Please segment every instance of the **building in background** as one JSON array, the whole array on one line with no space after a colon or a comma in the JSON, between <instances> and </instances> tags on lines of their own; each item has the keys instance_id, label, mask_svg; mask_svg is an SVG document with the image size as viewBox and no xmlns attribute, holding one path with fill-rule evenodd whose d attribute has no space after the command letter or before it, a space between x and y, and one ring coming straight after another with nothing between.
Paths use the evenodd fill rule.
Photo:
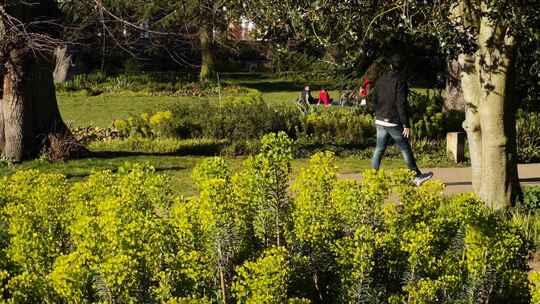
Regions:
<instances>
[{"instance_id":1,"label":"building in background","mask_svg":"<svg viewBox=\"0 0 540 304\"><path fill-rule=\"evenodd\" d=\"M233 21L229 23L228 30L228 38L235 41L255 41L255 32L256 28L255 23L243 17L238 21Z\"/></svg>"}]
</instances>

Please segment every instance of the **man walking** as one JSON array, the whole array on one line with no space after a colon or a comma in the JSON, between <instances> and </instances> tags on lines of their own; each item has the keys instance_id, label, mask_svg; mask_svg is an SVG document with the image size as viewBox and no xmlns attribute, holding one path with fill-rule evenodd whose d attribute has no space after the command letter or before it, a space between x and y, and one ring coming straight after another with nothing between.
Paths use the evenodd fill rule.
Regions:
<instances>
[{"instance_id":1,"label":"man walking","mask_svg":"<svg viewBox=\"0 0 540 304\"><path fill-rule=\"evenodd\" d=\"M400 55L393 55L390 60L391 71L380 78L376 83L374 92L373 101L375 109L377 136L376 148L372 160L372 168L378 170L383 156L390 138L397 144L401 151L409 169L415 172L416 176L414 180L417 187L434 176L431 172L424 174L418 169L409 141L411 133L409 126L409 119L407 111L408 104L407 100L408 88L406 81L402 77L401 72L403 61Z\"/></svg>"}]
</instances>

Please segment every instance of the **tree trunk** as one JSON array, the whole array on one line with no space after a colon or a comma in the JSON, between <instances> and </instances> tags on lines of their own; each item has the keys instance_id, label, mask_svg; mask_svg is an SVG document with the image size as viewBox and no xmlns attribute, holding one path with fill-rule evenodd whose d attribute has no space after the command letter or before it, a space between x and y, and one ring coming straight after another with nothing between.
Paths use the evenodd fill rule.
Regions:
<instances>
[{"instance_id":1,"label":"tree trunk","mask_svg":"<svg viewBox=\"0 0 540 304\"><path fill-rule=\"evenodd\" d=\"M488 17L482 17L479 36L480 52L480 59L478 65L480 72L479 80L482 85L482 95L480 99L480 116L482 131L482 175L484 180L479 194L489 206L495 209L501 209L512 206L520 191L517 170L517 164L515 134L515 114L512 109L517 106L510 91L513 86L512 60L515 47L515 39L507 33L507 29L501 29L490 21Z\"/></svg>"},{"instance_id":2,"label":"tree trunk","mask_svg":"<svg viewBox=\"0 0 540 304\"><path fill-rule=\"evenodd\" d=\"M56 155L65 158L80 155L87 152L84 148L75 141L61 118L57 103L53 75L53 66L46 57L46 48L29 49L36 46L28 35L14 34L18 29L8 22L7 14L10 14L26 25L24 29L27 33L55 36L55 30L40 24L30 24L37 19L52 20L58 18L60 14L55 1L49 0L31 4L18 1L16 5L7 6L0 4L3 13L0 22L0 38L2 53L0 64L4 65L3 86L3 98L0 105L1 111L0 126L0 150L2 157L10 161L19 162L25 159L35 157L46 148L46 152L54 151ZM10 27L10 31L6 31L6 26Z\"/></svg>"},{"instance_id":3,"label":"tree trunk","mask_svg":"<svg viewBox=\"0 0 540 304\"><path fill-rule=\"evenodd\" d=\"M461 68L460 62L457 60L453 60L448 63L448 78L446 82L445 94L443 106L443 112L457 111L464 112L465 110L465 100L463 95L463 91L460 80Z\"/></svg>"},{"instance_id":4,"label":"tree trunk","mask_svg":"<svg viewBox=\"0 0 540 304\"><path fill-rule=\"evenodd\" d=\"M333 63L336 65L340 65L343 64L343 59L344 55L341 49L337 47L334 46L326 48L326 55L331 61Z\"/></svg>"},{"instance_id":5,"label":"tree trunk","mask_svg":"<svg viewBox=\"0 0 540 304\"><path fill-rule=\"evenodd\" d=\"M25 130L25 126L28 121L24 110L28 103L24 87L24 71L28 66L28 51L23 49L14 49L9 53L4 77L2 106L3 122L3 137L4 143L2 151L2 158L14 162L18 162L22 161L24 157L25 139L25 134L29 130Z\"/></svg>"},{"instance_id":6,"label":"tree trunk","mask_svg":"<svg viewBox=\"0 0 540 304\"><path fill-rule=\"evenodd\" d=\"M0 156L4 150L5 144L5 134L4 125L3 106L3 99L0 99ZM1 80L4 77L0 77Z\"/></svg>"},{"instance_id":7,"label":"tree trunk","mask_svg":"<svg viewBox=\"0 0 540 304\"><path fill-rule=\"evenodd\" d=\"M4 77L4 90L2 103L3 125L3 133L0 137L5 139L4 145L0 145L2 156L9 161L18 162L23 160L37 157L40 152L50 149L62 150L65 155L61 156L62 159L85 155L87 151L75 141L61 117L58 107L52 73L52 65L44 59L28 57L15 62L12 58L6 66L6 73ZM51 136L55 136L61 142L60 146L50 147Z\"/></svg>"},{"instance_id":8,"label":"tree trunk","mask_svg":"<svg viewBox=\"0 0 540 304\"><path fill-rule=\"evenodd\" d=\"M468 135L471 158L473 182L473 189L488 206L495 209L503 209L512 206L521 191L518 178L516 153L514 100L511 91L513 85L512 68L512 60L515 44L514 38L508 35L508 31L493 23L486 17L481 17L480 22L478 41L479 50L472 56L461 55L460 62L462 70L461 78L464 95L467 104L466 117L464 127Z\"/></svg>"},{"instance_id":9,"label":"tree trunk","mask_svg":"<svg viewBox=\"0 0 540 304\"><path fill-rule=\"evenodd\" d=\"M202 24L199 35L201 47L201 57L202 55L201 65L200 76L199 74L200 81L207 81L211 79L215 74L215 67L213 49L212 28L210 24Z\"/></svg>"},{"instance_id":10,"label":"tree trunk","mask_svg":"<svg viewBox=\"0 0 540 304\"><path fill-rule=\"evenodd\" d=\"M20 82L16 77L12 69L8 67L6 75L4 79L4 94L2 102L2 109L4 125L3 131L4 143L1 157L12 162L19 162L23 160L24 156L24 117L25 98L24 94L21 90L21 86Z\"/></svg>"},{"instance_id":11,"label":"tree trunk","mask_svg":"<svg viewBox=\"0 0 540 304\"><path fill-rule=\"evenodd\" d=\"M28 74L29 84L26 88L29 95L32 101L30 109L32 113L33 131L34 135L43 137L51 133L62 134L68 131L68 129L61 117L56 98L56 92L52 74L52 67L49 63L42 59L38 59L30 68L30 76Z\"/></svg>"},{"instance_id":12,"label":"tree trunk","mask_svg":"<svg viewBox=\"0 0 540 304\"><path fill-rule=\"evenodd\" d=\"M71 55L68 54L68 49L66 45L62 47L58 47L55 51L55 60L56 58L55 68L53 73L54 77L54 83L63 83L68 80L70 68L71 67L72 59Z\"/></svg>"},{"instance_id":13,"label":"tree trunk","mask_svg":"<svg viewBox=\"0 0 540 304\"><path fill-rule=\"evenodd\" d=\"M463 94L466 101L465 112L465 122L463 123L463 127L467 134L469 147L472 171L472 183L474 192L479 193L481 189L482 177L482 152L481 154L482 142L481 125L479 111L480 88L479 75L476 66L475 60L479 56L473 56L461 55L459 58L459 62L461 66L461 78Z\"/></svg>"}]
</instances>

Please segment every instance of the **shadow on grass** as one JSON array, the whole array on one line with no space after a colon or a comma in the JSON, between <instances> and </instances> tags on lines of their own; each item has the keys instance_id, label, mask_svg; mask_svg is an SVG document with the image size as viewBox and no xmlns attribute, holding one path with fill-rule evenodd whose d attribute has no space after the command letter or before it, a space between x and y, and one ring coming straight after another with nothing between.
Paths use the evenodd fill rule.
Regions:
<instances>
[{"instance_id":1,"label":"shadow on grass","mask_svg":"<svg viewBox=\"0 0 540 304\"><path fill-rule=\"evenodd\" d=\"M219 155L223 148L223 145L203 145L190 147L186 147L178 149L174 151L168 152L156 152L134 151L91 151L86 158L109 159L143 156L151 156L155 157L164 156L210 156L208 157Z\"/></svg>"},{"instance_id":2,"label":"shadow on grass","mask_svg":"<svg viewBox=\"0 0 540 304\"><path fill-rule=\"evenodd\" d=\"M177 171L186 170L190 169L190 168L182 166L166 166L162 167L154 167L155 172L157 173L171 171ZM92 172L86 172L82 173L69 173L65 176L69 179L81 180L90 176ZM111 168L107 170L109 170L114 173L118 172L118 168ZM104 169L102 170L106 170L108 169Z\"/></svg>"},{"instance_id":3,"label":"shadow on grass","mask_svg":"<svg viewBox=\"0 0 540 304\"><path fill-rule=\"evenodd\" d=\"M118 151L94 151L89 154L87 158L106 159L111 159L131 157L144 156L152 156L156 157L163 156L185 156L190 154L183 153L183 151L179 151L163 153L145 152Z\"/></svg>"},{"instance_id":4,"label":"shadow on grass","mask_svg":"<svg viewBox=\"0 0 540 304\"><path fill-rule=\"evenodd\" d=\"M520 182L540 182L540 177L536 178L526 178L520 179Z\"/></svg>"},{"instance_id":5,"label":"shadow on grass","mask_svg":"<svg viewBox=\"0 0 540 304\"><path fill-rule=\"evenodd\" d=\"M317 91L323 87L327 88L327 89L336 87L331 83L323 81L298 81L288 80L266 81L258 81L240 80L233 83L244 87L252 88L264 93L281 92L289 92L294 91L299 93L303 90L305 85L310 85L312 93Z\"/></svg>"},{"instance_id":6,"label":"shadow on grass","mask_svg":"<svg viewBox=\"0 0 540 304\"><path fill-rule=\"evenodd\" d=\"M237 85L257 90L264 93L273 92L296 91L300 92L303 88L302 84L289 81L283 81L261 82L243 82L241 81L236 83Z\"/></svg>"},{"instance_id":7,"label":"shadow on grass","mask_svg":"<svg viewBox=\"0 0 540 304\"><path fill-rule=\"evenodd\" d=\"M300 158L309 158L314 154L318 152L330 151L334 153L339 156L355 155L364 151L368 150L371 155L371 149L374 148L375 144L373 140L369 140L367 144L315 144L305 143L297 144L295 148L295 157Z\"/></svg>"}]
</instances>

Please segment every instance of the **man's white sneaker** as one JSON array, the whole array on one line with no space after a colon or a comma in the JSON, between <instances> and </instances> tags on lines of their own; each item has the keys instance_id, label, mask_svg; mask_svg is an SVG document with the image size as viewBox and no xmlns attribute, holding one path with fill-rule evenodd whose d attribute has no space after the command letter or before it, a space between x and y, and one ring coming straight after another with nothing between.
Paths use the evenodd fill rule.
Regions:
<instances>
[{"instance_id":1,"label":"man's white sneaker","mask_svg":"<svg viewBox=\"0 0 540 304\"><path fill-rule=\"evenodd\" d=\"M429 173L425 173L418 175L420 176L415 177L414 182L417 186L420 186L425 182L429 180L433 177L433 173L431 172L427 172Z\"/></svg>"}]
</instances>

